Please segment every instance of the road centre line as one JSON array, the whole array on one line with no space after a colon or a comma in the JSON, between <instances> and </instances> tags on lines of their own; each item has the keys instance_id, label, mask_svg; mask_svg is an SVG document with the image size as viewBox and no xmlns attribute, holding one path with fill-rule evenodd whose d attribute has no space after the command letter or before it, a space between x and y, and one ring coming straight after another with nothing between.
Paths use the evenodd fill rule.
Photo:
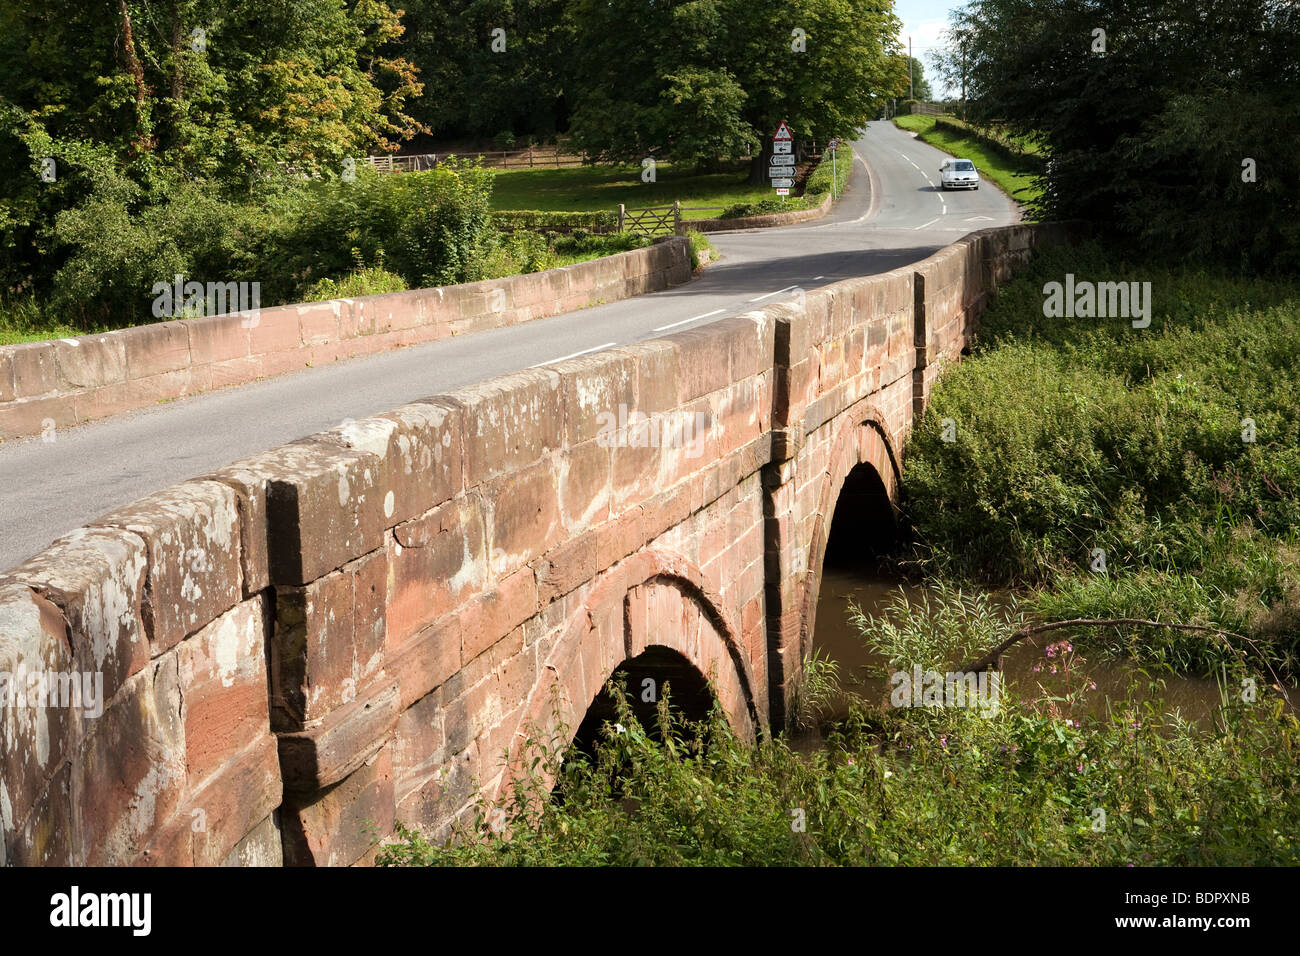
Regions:
<instances>
[{"instance_id":1,"label":"road centre line","mask_svg":"<svg viewBox=\"0 0 1300 956\"><path fill-rule=\"evenodd\" d=\"M718 309L711 312L706 313L690 318L652 329L652 331L657 332L668 330L691 322L721 314L727 309Z\"/></svg>"},{"instance_id":2,"label":"road centre line","mask_svg":"<svg viewBox=\"0 0 1300 956\"><path fill-rule=\"evenodd\" d=\"M751 302L757 302L796 288L796 285L792 285L775 291L749 300Z\"/></svg>"},{"instance_id":3,"label":"road centre line","mask_svg":"<svg viewBox=\"0 0 1300 956\"><path fill-rule=\"evenodd\" d=\"M529 368L535 368L563 361L614 346L618 343L610 342L593 347L529 366Z\"/></svg>"}]
</instances>

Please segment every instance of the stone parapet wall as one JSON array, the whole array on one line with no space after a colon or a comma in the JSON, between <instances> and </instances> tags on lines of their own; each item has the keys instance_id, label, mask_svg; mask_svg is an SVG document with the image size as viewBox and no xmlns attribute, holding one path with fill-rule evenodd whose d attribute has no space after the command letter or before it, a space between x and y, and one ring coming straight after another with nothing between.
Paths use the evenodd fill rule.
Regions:
<instances>
[{"instance_id":1,"label":"stone parapet wall","mask_svg":"<svg viewBox=\"0 0 1300 956\"><path fill-rule=\"evenodd\" d=\"M49 422L61 429L171 400L320 365L481 330L504 327L660 290L689 281L692 272L688 242L675 236L648 247L542 272L467 284L261 309L256 313L236 313L158 323L89 336L0 347L0 440L41 434Z\"/></svg>"}]
</instances>

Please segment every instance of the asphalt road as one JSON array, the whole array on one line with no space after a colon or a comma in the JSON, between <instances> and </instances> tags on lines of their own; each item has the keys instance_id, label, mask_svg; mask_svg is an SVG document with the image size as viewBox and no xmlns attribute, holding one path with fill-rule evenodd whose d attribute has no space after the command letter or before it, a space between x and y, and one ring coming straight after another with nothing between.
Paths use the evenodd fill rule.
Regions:
<instances>
[{"instance_id":1,"label":"asphalt road","mask_svg":"<svg viewBox=\"0 0 1300 956\"><path fill-rule=\"evenodd\" d=\"M921 259L972 231L1019 221L1019 207L989 183L979 190L945 193L937 186L942 153L887 122L874 122L855 144L854 178L830 216L805 225L712 235L721 258L695 280L673 289L508 328L487 331L293 373L262 382L201 395L58 432L53 443L34 438L0 444L0 568L12 567L60 536L109 511L168 486L289 441L483 379L612 346L632 344L743 312L789 295L792 286L810 290L843 278L884 272Z\"/></svg>"}]
</instances>

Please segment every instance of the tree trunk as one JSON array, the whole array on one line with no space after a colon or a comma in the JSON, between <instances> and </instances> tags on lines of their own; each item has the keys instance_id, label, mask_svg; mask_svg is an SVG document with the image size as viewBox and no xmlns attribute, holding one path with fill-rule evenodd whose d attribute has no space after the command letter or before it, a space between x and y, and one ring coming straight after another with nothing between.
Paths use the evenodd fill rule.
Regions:
<instances>
[{"instance_id":1,"label":"tree trunk","mask_svg":"<svg viewBox=\"0 0 1300 956\"><path fill-rule=\"evenodd\" d=\"M136 138L132 143L133 150L147 152L152 149L151 136L147 128L146 105L147 90L143 68L138 58L134 41L132 23L126 0L119 0L119 9L122 21L123 37L123 50L126 70L133 77L135 85Z\"/></svg>"},{"instance_id":2,"label":"tree trunk","mask_svg":"<svg viewBox=\"0 0 1300 956\"><path fill-rule=\"evenodd\" d=\"M759 186L767 184L769 180L767 174L773 152L773 143L769 134L760 138L761 148L752 159L748 182L752 185Z\"/></svg>"}]
</instances>

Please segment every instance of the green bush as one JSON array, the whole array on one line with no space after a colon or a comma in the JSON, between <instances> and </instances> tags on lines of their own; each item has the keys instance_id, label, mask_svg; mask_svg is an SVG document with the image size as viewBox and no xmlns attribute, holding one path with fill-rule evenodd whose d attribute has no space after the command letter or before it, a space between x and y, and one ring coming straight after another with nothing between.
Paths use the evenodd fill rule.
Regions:
<instances>
[{"instance_id":1,"label":"green bush","mask_svg":"<svg viewBox=\"0 0 1300 956\"><path fill-rule=\"evenodd\" d=\"M1291 668L1300 649L1300 633L1278 624L1293 618L1297 574L1284 571L1294 562L1300 531L1300 368L1293 359L1300 332L1300 283L1158 267L1120 259L1099 245L1041 250L1028 274L1002 289L985 318L975 356L945 374L911 437L904 458L904 490L922 561L934 569L995 584L1031 583L1046 589L1041 606L1056 616L1136 617L1209 624L1264 639L1267 654ZM1063 281L1068 271L1080 281L1151 281L1151 327L1133 330L1128 319L1044 318L1044 282ZM1204 669L1217 655L1151 629L1138 629L1131 637L1188 667ZM1106 574L1093 567L1093 549L1105 550ZM1255 441L1242 440L1246 418L1254 421Z\"/></svg>"},{"instance_id":2,"label":"green bush","mask_svg":"<svg viewBox=\"0 0 1300 956\"><path fill-rule=\"evenodd\" d=\"M80 328L113 327L158 320L152 313L155 282L172 283L176 274L200 281L239 281L248 277L245 253L259 227L256 209L223 201L185 180L162 184L150 198L124 180L97 186L80 204L57 215L52 232L54 245L66 259L54 275L46 311Z\"/></svg>"},{"instance_id":3,"label":"green bush","mask_svg":"<svg viewBox=\"0 0 1300 956\"><path fill-rule=\"evenodd\" d=\"M480 278L493 278L537 272L556 267L559 263L558 258L545 235L521 230L507 234L501 234L495 238L491 250L486 256Z\"/></svg>"},{"instance_id":4,"label":"green bush","mask_svg":"<svg viewBox=\"0 0 1300 956\"><path fill-rule=\"evenodd\" d=\"M836 150L835 161L831 162L831 154L827 152L809 177L805 185L805 198L812 203L819 203L824 195L832 191L832 186L836 184L840 192L847 185L853 166L853 149L846 144Z\"/></svg>"},{"instance_id":5,"label":"green bush","mask_svg":"<svg viewBox=\"0 0 1300 956\"><path fill-rule=\"evenodd\" d=\"M280 198L273 209L273 226L257 255L258 264L272 284L276 301L289 301L301 295L320 278L340 275L352 269L354 248L367 263L384 258L410 288L474 281L480 277L492 237L489 213L492 173L473 164L448 162L431 171L384 176L364 167L357 170L356 182L326 181L308 184Z\"/></svg>"},{"instance_id":6,"label":"green bush","mask_svg":"<svg viewBox=\"0 0 1300 956\"><path fill-rule=\"evenodd\" d=\"M690 230L687 234L689 241L693 270L701 267L701 252L708 249L710 261L717 260L717 250L709 239L706 234Z\"/></svg>"},{"instance_id":7,"label":"green bush","mask_svg":"<svg viewBox=\"0 0 1300 956\"><path fill-rule=\"evenodd\" d=\"M617 229L618 217L616 212L577 212L524 210L493 211L493 224L501 230L522 229L539 232L564 231L583 229L591 231L612 232Z\"/></svg>"},{"instance_id":8,"label":"green bush","mask_svg":"<svg viewBox=\"0 0 1300 956\"><path fill-rule=\"evenodd\" d=\"M629 232L600 235L591 235L582 230L575 230L572 234L565 236L556 236L553 241L555 251L560 255L566 257L584 256L589 257L608 255L645 247L652 244L653 240L635 233Z\"/></svg>"},{"instance_id":9,"label":"green bush","mask_svg":"<svg viewBox=\"0 0 1300 956\"><path fill-rule=\"evenodd\" d=\"M752 202L733 204L723 211L720 218L725 219L743 218L774 213L795 211L810 208L810 204L802 197L792 197L785 200L778 198L768 199Z\"/></svg>"},{"instance_id":10,"label":"green bush","mask_svg":"<svg viewBox=\"0 0 1300 956\"><path fill-rule=\"evenodd\" d=\"M408 288L402 277L382 268L382 263L372 266L364 266L359 263L356 269L337 280L328 278L322 279L313 285L303 300L308 302L347 298L355 298L404 291Z\"/></svg>"}]
</instances>

